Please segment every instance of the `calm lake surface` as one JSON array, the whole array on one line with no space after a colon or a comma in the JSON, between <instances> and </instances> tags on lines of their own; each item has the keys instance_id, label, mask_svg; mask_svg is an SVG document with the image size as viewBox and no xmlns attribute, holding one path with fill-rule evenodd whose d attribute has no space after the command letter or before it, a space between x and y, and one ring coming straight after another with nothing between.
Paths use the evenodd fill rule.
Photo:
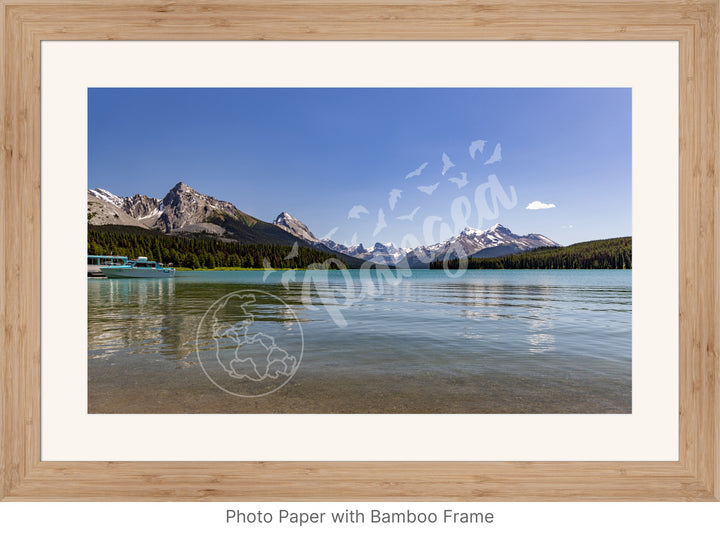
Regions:
<instances>
[{"instance_id":1,"label":"calm lake surface","mask_svg":"<svg viewBox=\"0 0 720 538\"><path fill-rule=\"evenodd\" d=\"M399 276L396 272L352 271L279 271L268 274L262 271L178 271L174 279L88 279L88 412L113 413L621 413L631 413L631 354L632 270L474 270L452 279L442 271L414 270ZM249 315L248 334L271 335L276 345L302 360L287 381L265 397L242 398L221 390L211 379L222 373L222 367L206 372L217 351L233 354L233 347L215 343L208 323L219 316L216 302L229 293L252 294L255 302L223 312L227 324Z\"/></svg>"}]
</instances>

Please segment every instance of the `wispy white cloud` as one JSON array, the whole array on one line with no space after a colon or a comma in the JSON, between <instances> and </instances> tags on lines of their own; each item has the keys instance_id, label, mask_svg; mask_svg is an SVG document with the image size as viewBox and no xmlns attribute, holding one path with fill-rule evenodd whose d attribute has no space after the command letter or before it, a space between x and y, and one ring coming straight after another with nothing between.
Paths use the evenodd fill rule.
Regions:
<instances>
[{"instance_id":1,"label":"wispy white cloud","mask_svg":"<svg viewBox=\"0 0 720 538\"><path fill-rule=\"evenodd\" d=\"M526 206L526 209L531 210L535 210L555 208L555 204L551 203L545 203L538 201L534 201L532 202Z\"/></svg>"}]
</instances>

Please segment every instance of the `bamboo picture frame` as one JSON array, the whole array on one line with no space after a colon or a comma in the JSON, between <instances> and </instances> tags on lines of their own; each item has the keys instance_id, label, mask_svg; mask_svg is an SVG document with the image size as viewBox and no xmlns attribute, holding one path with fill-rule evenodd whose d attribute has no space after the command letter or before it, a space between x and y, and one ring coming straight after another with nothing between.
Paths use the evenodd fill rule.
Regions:
<instances>
[{"instance_id":1,"label":"bamboo picture frame","mask_svg":"<svg viewBox=\"0 0 720 538\"><path fill-rule=\"evenodd\" d=\"M146 0L131 3L114 0L0 0L0 41L2 45L2 146L0 303L4 326L0 336L0 500L83 500L136 501L168 500L255 501L305 500L610 501L720 500L720 212L719 38L720 10L719 0L623 0L619 1L447 0L285 0L270 3L259 0L198 0L186 3ZM679 42L680 104L680 179L679 448L679 461L643 462L42 462L40 451L40 299L40 47L43 40L265 40L669 40Z\"/></svg>"}]
</instances>

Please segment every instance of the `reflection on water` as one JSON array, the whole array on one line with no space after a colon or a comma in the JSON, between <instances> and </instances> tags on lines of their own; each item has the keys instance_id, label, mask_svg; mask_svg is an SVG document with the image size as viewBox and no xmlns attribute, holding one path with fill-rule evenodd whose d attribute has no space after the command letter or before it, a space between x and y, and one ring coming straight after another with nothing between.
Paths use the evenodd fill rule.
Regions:
<instances>
[{"instance_id":1,"label":"reflection on water","mask_svg":"<svg viewBox=\"0 0 720 538\"><path fill-rule=\"evenodd\" d=\"M554 351L555 337L553 333L554 321L552 318L546 318L531 320L529 324L530 333L526 337L529 344L529 352L534 354Z\"/></svg>"},{"instance_id":2,"label":"reflection on water","mask_svg":"<svg viewBox=\"0 0 720 538\"><path fill-rule=\"evenodd\" d=\"M188 356L182 336L190 328L191 320L173 315L176 310L175 282L171 279L93 279L88 281L88 341L90 358L110 357L119 354L153 354L162 353L166 358L181 359Z\"/></svg>"},{"instance_id":3,"label":"reflection on water","mask_svg":"<svg viewBox=\"0 0 720 538\"><path fill-rule=\"evenodd\" d=\"M631 271L469 271L460 278L449 279L440 271L413 271L412 277L381 282L382 293L368 295L353 271L353 278L331 270L326 281L303 286L303 272L298 272L289 287L282 286L283 271L274 273L265 281L261 271L213 272L182 272L173 279L100 279L88 281L88 357L98 368L120 366L128 371L157 370L171 366L197 367L195 340L199 321L213 302L228 293L246 289L261 289L287 302L287 307L258 298L253 315L261 322L288 329L297 317L304 329L305 351L301 370L304 375L344 376L381 375L454 376L512 371L528 378L590 373L629 385L631 366ZM346 325L341 327L323 304L348 305L340 310ZM200 340L201 353L212 351L212 342Z\"/></svg>"}]
</instances>

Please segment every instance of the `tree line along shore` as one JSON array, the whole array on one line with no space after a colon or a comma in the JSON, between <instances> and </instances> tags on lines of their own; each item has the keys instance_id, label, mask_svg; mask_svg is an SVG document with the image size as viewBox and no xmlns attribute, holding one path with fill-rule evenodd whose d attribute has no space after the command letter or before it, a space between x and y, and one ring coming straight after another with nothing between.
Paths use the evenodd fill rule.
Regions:
<instances>
[{"instance_id":1,"label":"tree line along shore","mask_svg":"<svg viewBox=\"0 0 720 538\"><path fill-rule=\"evenodd\" d=\"M232 241L221 241L212 237L182 236L170 236L157 232L125 226L88 226L88 255L107 255L126 256L132 259L142 256L166 265L171 264L175 267L193 269L237 268L262 269L269 266L278 269L292 269L305 268L312 264L321 264L329 258L329 253L305 247L263 244L243 244Z\"/></svg>"},{"instance_id":2,"label":"tree line along shore","mask_svg":"<svg viewBox=\"0 0 720 538\"><path fill-rule=\"evenodd\" d=\"M133 258L144 256L164 264L171 264L175 267L191 269L303 269L309 266L325 263L334 253L301 246L262 244L245 244L232 241L223 241L211 236L176 236L129 226L99 226L89 225L88 230L87 246L89 255L106 255L111 254ZM470 269L632 269L632 237L623 237L578 243L565 247L542 247L531 251L499 257L438 260L430 263L429 269L443 269L458 270L462 265ZM361 261L337 254L341 261L350 268L358 267Z\"/></svg>"}]
</instances>

